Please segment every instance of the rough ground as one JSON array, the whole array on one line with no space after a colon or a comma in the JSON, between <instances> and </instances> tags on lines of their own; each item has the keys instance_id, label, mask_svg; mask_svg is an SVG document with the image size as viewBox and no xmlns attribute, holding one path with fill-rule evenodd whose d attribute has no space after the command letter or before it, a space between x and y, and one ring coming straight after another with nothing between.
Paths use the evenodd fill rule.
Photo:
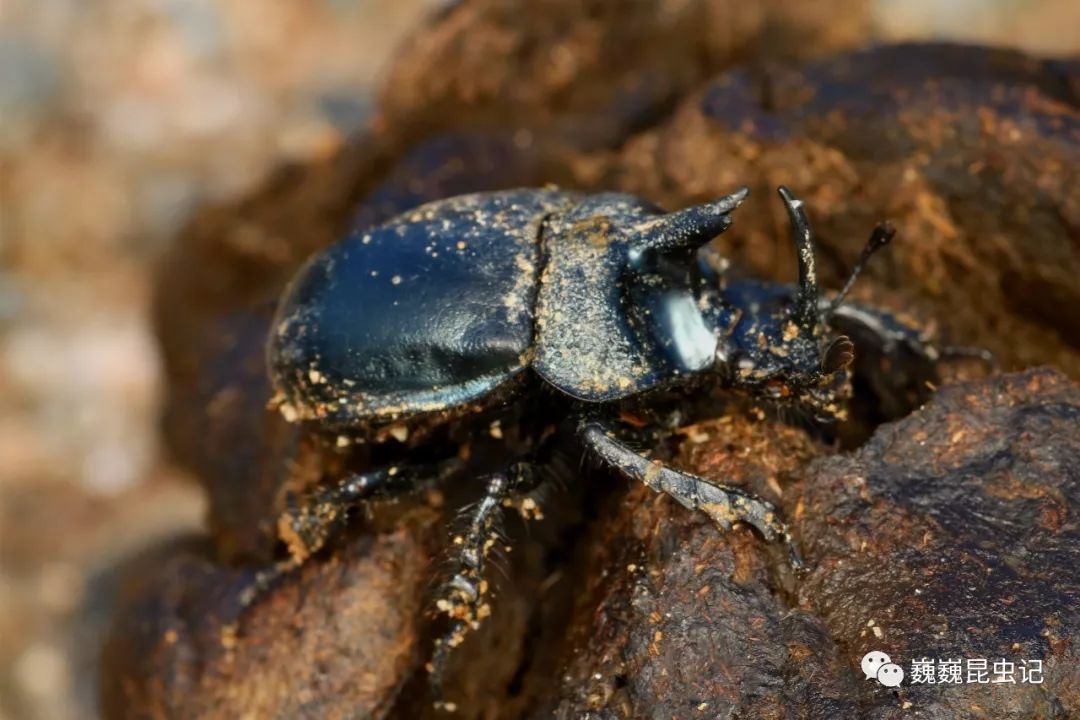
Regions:
<instances>
[{"instance_id":1,"label":"rough ground","mask_svg":"<svg viewBox=\"0 0 1080 720\"><path fill-rule=\"evenodd\" d=\"M370 61L393 33L338 4L211 2L90 6L14 1L0 17L0 260L0 462L3 466L0 615L0 713L7 717L84 717L93 701L94 651L119 578L127 578L140 619L188 618L159 662L129 664L170 634L151 620L110 644L110 694L120 683L160 709L199 697L223 715L231 699L305 703L317 715L335 698L380 706L405 681L404 698L418 697L416 625L386 617L385 647L399 648L399 675L375 672L351 696L332 690L347 671L363 674L368 627L320 625L318 609L366 608L378 578L395 577L403 608L418 608L441 532L409 512L400 535L392 522L356 529L356 543L326 561L343 563L341 586L311 568L298 582L327 592L326 605L304 605L293 584L257 611L251 637L278 649L238 646L233 674L221 675L214 653L214 608L227 614L240 572L230 562L267 556L278 487L318 474L322 458L263 413L260 315L297 261L354 222L370 222L420 200L470 189L547 182L632 189L674 207L748 180L756 192L723 247L758 274L791 271L771 184L788 181L806 193L830 255L822 262L835 287L872 223L887 213L906 231L860 293L938 324L950 339L992 346L1011 368L1048 363L1076 375L1076 306L1076 66L1007 53L904 49L798 65L862 43L872 11L857 2L831 2L803 15L777 15L778 3L656 2L613 13L602 3L465 3L418 32L391 68L371 135L341 151L341 135L366 116ZM566 514L565 527L537 527L511 564L494 629L471 646L465 695L487 715L517 716L533 697L552 699L563 648L537 643L560 633L592 566L568 553L621 519L622 488L599 480L583 521ZM282 172L248 200L199 215L160 291L171 414L169 445L210 491L214 545L172 543L121 564L145 543L197 525L201 499L158 462L153 430L160 370L145 320L147 262L196 204L240 192L280 158L324 158ZM1007 25L991 12L963 25L966 37L1036 38L1044 50L1074 24L1071 4L1044 0ZM311 660L297 634L334 649ZM802 589L788 588L772 602L796 603ZM715 472L753 476L754 469L728 464ZM842 662L851 662L835 627L829 626ZM293 634L275 629L298 608ZM722 68L748 62L755 70L718 75ZM750 567L749 536L734 557ZM677 543L692 537L673 515ZM804 631L787 628L761 637L781 638ZM886 70L895 78L887 87L873 78ZM773 442L780 429L753 426ZM580 689L566 685L565 709Z\"/></svg>"}]
</instances>

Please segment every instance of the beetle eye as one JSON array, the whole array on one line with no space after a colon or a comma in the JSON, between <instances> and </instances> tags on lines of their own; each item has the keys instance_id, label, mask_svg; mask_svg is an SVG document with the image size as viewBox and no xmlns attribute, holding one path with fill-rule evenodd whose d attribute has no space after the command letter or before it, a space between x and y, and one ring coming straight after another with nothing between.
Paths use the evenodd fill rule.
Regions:
<instances>
[{"instance_id":1,"label":"beetle eye","mask_svg":"<svg viewBox=\"0 0 1080 720\"><path fill-rule=\"evenodd\" d=\"M770 380L766 385L766 390L772 397L789 397L792 393L791 389L785 382L778 380Z\"/></svg>"},{"instance_id":2,"label":"beetle eye","mask_svg":"<svg viewBox=\"0 0 1080 720\"><path fill-rule=\"evenodd\" d=\"M844 336L839 336L832 341L825 351L822 361L822 371L827 374L833 374L848 367L854 359L854 345L848 337Z\"/></svg>"}]
</instances>

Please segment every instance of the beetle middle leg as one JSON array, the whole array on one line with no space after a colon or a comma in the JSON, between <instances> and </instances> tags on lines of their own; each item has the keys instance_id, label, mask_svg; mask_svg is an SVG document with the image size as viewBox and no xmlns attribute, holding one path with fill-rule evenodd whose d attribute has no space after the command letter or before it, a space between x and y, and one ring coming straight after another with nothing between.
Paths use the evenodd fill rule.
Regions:
<instances>
[{"instance_id":1,"label":"beetle middle leg","mask_svg":"<svg viewBox=\"0 0 1080 720\"><path fill-rule=\"evenodd\" d=\"M802 570L804 565L786 526L779 518L779 513L772 504L739 488L718 484L676 469L642 456L616 437L613 429L598 421L589 420L581 423L578 432L585 445L603 461L623 475L644 483L654 490L669 495L689 509L701 510L722 528L729 529L736 522L744 522L752 526L768 541L781 540L786 546L790 565L796 570Z\"/></svg>"},{"instance_id":2,"label":"beetle middle leg","mask_svg":"<svg viewBox=\"0 0 1080 720\"><path fill-rule=\"evenodd\" d=\"M449 629L435 641L432 658L427 667L436 705L448 709L453 707L442 702L442 684L447 662L453 649L491 613L488 599L489 583L484 576L490 553L500 541L498 526L501 514L512 498L522 496L535 488L541 479L530 462L517 462L505 473L499 473L488 476L483 498L465 512L465 526L452 536L452 545L454 550L452 575L443 586L435 605L437 611L448 616L450 623Z\"/></svg>"}]
</instances>

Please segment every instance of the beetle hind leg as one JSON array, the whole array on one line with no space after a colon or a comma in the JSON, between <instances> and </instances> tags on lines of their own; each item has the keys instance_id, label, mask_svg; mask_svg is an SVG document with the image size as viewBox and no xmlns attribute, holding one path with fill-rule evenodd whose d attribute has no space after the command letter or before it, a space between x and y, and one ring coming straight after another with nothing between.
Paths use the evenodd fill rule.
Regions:
<instances>
[{"instance_id":1,"label":"beetle hind leg","mask_svg":"<svg viewBox=\"0 0 1080 720\"><path fill-rule=\"evenodd\" d=\"M744 522L754 528L768 541L782 541L786 547L790 566L797 571L804 569L804 564L784 523L780 520L778 511L772 504L752 494L738 488L716 484L694 475L680 471L640 455L616 437L611 429L598 421L584 421L579 428L579 433L586 446L604 462L625 476L642 482L654 490L669 495L685 507L702 511L723 529L729 529L736 522Z\"/></svg>"},{"instance_id":2,"label":"beetle hind leg","mask_svg":"<svg viewBox=\"0 0 1080 720\"><path fill-rule=\"evenodd\" d=\"M435 604L436 611L449 617L449 629L435 641L431 660L426 667L436 706L451 711L454 705L443 701L443 682L449 658L454 648L461 644L469 632L478 628L491 611L488 581L485 576L491 553L502 540L499 530L499 522L505 509L514 497L520 497L534 488L539 480L529 463L516 463L507 473L494 474L488 477L483 497L465 513L465 526L452 536L452 545L454 549L453 568L449 579L443 584Z\"/></svg>"}]
</instances>

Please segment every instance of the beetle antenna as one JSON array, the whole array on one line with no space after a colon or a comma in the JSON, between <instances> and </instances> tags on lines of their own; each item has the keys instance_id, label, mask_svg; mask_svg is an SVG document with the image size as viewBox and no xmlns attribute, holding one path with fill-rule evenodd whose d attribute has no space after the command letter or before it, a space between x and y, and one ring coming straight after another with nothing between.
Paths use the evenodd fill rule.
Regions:
<instances>
[{"instance_id":1,"label":"beetle antenna","mask_svg":"<svg viewBox=\"0 0 1080 720\"><path fill-rule=\"evenodd\" d=\"M896 234L896 229L890 222L886 221L876 225L861 253L846 283L832 301L825 315L829 318L841 304L860 275L868 261L878 250L888 244Z\"/></svg>"},{"instance_id":2,"label":"beetle antenna","mask_svg":"<svg viewBox=\"0 0 1080 720\"><path fill-rule=\"evenodd\" d=\"M789 217L793 241L796 249L799 271L799 279L795 310L795 321L804 332L812 333L818 322L818 300L819 294L815 260L813 239L803 202L794 196L788 188L780 185L778 192L783 201Z\"/></svg>"},{"instance_id":3,"label":"beetle antenna","mask_svg":"<svg viewBox=\"0 0 1080 720\"><path fill-rule=\"evenodd\" d=\"M631 248L631 260L635 265L641 258L651 255L675 253L679 251L695 251L728 228L732 224L731 212L743 202L749 193L749 188L743 187L733 193L711 202L693 206L677 211L661 215L637 227L637 233Z\"/></svg>"}]
</instances>

